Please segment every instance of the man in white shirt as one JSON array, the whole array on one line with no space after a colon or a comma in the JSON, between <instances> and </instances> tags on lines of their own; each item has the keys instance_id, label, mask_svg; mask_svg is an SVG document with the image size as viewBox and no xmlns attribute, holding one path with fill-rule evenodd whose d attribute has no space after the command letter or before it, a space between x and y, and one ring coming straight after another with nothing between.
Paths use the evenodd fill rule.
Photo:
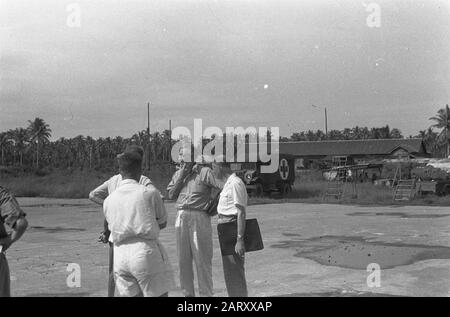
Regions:
<instances>
[{"instance_id":1,"label":"man in white shirt","mask_svg":"<svg viewBox=\"0 0 450 317\"><path fill-rule=\"evenodd\" d=\"M120 172L123 179L118 188L105 199L103 207L105 216L111 233L110 237L114 245L114 267L115 285L119 296L167 296L169 290L173 285L173 273L170 266L167 254L158 239L160 229L166 228L167 220L167 214L162 199L158 190L139 184L141 173L142 158L138 153L126 152L118 157Z\"/></svg>"},{"instance_id":2,"label":"man in white shirt","mask_svg":"<svg viewBox=\"0 0 450 317\"><path fill-rule=\"evenodd\" d=\"M108 195L115 191L121 182L122 178L121 174L117 174L108 179L107 181L90 192L89 197L90 200L102 206L104 201L108 196ZM114 275L113 268L114 250L113 245L110 239L110 232L108 228L108 224L106 220L104 222L104 230L101 234L100 239L103 243L109 243L109 265L108 288L108 297L114 297L115 289ZM135 145L128 145L124 152L134 152L138 153L142 158L144 154L143 148L139 146ZM155 188L149 178L143 175L140 176L139 184L153 188Z\"/></svg>"},{"instance_id":3,"label":"man in white shirt","mask_svg":"<svg viewBox=\"0 0 450 317\"><path fill-rule=\"evenodd\" d=\"M213 170L216 175L226 181L221 193L217 208L218 216L218 223L233 222L237 222L237 241L235 247L235 254L222 257L223 267L226 286L229 297L246 297L248 296L244 265L245 263L245 251L244 238L246 219L246 210L248 198L245 183L234 173L233 173L228 162L225 162L224 156L217 156L213 165Z\"/></svg>"}]
</instances>

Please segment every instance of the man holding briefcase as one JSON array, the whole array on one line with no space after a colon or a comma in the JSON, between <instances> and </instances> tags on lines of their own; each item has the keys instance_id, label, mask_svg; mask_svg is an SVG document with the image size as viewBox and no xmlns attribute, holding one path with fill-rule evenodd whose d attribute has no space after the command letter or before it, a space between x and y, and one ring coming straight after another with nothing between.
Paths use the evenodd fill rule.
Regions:
<instances>
[{"instance_id":1,"label":"man holding briefcase","mask_svg":"<svg viewBox=\"0 0 450 317\"><path fill-rule=\"evenodd\" d=\"M237 239L233 255L222 255L223 268L226 286L229 297L246 297L248 296L244 265L245 261L245 251L244 237L246 222L246 210L248 198L245 183L234 173L233 173L228 162L225 162L224 156L217 156L213 164L213 171L226 182L222 190L217 208L218 216L218 223L221 224L229 222L237 222ZM219 240L222 238L219 234Z\"/></svg>"}]
</instances>

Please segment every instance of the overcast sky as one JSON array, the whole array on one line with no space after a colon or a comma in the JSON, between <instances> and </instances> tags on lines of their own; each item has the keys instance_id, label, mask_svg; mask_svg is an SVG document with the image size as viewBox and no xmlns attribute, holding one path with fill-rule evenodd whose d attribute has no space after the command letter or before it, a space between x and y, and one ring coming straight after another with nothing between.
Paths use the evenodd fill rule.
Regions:
<instances>
[{"instance_id":1,"label":"overcast sky","mask_svg":"<svg viewBox=\"0 0 450 317\"><path fill-rule=\"evenodd\" d=\"M310 105L328 107L328 129L341 129L347 127L388 125L400 128L406 137L426 128L432 123L428 120L441 107L450 102L450 8L447 0L401 1L375 1L381 8L380 28L368 26L366 6L370 1L343 0L301 1L260 0L248 1L209 0L157 1L126 1L0 0L0 131L27 125L27 120L41 117L52 127L54 139L79 135L128 137L137 131L146 128L146 103L151 100L151 131L166 129L170 118L174 126L192 126L194 118L202 118L204 127L209 126L279 126L282 135L289 136L292 132L310 129L324 129L323 110ZM67 6L72 3L80 4L81 27L69 27Z\"/></svg>"}]
</instances>

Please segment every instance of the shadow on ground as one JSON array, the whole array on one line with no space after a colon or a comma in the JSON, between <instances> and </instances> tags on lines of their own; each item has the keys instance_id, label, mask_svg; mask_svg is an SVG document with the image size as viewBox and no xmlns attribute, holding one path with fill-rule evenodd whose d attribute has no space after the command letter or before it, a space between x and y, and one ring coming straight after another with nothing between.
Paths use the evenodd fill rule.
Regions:
<instances>
[{"instance_id":1,"label":"shadow on ground","mask_svg":"<svg viewBox=\"0 0 450 317\"><path fill-rule=\"evenodd\" d=\"M336 291L327 292L309 293L296 293L286 294L275 296L276 297L401 297L401 296L389 294L382 293L364 292L352 292L340 291L336 290Z\"/></svg>"},{"instance_id":2,"label":"shadow on ground","mask_svg":"<svg viewBox=\"0 0 450 317\"><path fill-rule=\"evenodd\" d=\"M450 247L440 246L397 243L388 243L376 241L362 237L356 236L323 236L306 239L301 239L300 236L294 233L285 233L284 236L292 238L289 240L282 241L270 247L277 248L293 248L296 252L294 256L313 260L323 265L366 270L369 264L374 263L378 264L382 269L387 269L399 266L412 264L419 261L433 259L450 259Z\"/></svg>"},{"instance_id":3,"label":"shadow on ground","mask_svg":"<svg viewBox=\"0 0 450 317\"><path fill-rule=\"evenodd\" d=\"M70 232L77 232L86 231L86 229L80 228L71 228L57 227L53 227L35 226L31 226L30 229L34 231L40 231L48 233Z\"/></svg>"},{"instance_id":4,"label":"shadow on ground","mask_svg":"<svg viewBox=\"0 0 450 317\"><path fill-rule=\"evenodd\" d=\"M414 218L418 219L437 218L447 217L450 216L450 214L411 214L399 212L355 212L351 213L348 213L345 215L350 216L388 216L392 217L409 218L413 219Z\"/></svg>"},{"instance_id":5,"label":"shadow on ground","mask_svg":"<svg viewBox=\"0 0 450 317\"><path fill-rule=\"evenodd\" d=\"M21 205L22 207L29 208L46 208L65 207L83 207L90 206L93 204L89 202L90 203L52 203L32 204L27 204L25 203Z\"/></svg>"}]
</instances>

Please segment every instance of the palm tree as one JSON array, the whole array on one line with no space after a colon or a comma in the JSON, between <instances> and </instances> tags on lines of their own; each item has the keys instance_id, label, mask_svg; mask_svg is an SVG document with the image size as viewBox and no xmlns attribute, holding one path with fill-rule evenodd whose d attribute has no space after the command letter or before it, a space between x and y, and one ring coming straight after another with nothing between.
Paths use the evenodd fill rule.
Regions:
<instances>
[{"instance_id":1,"label":"palm tree","mask_svg":"<svg viewBox=\"0 0 450 317\"><path fill-rule=\"evenodd\" d=\"M327 139L327 135L322 131L321 130L317 130L315 134L315 137L314 137L316 141L322 141Z\"/></svg>"},{"instance_id":2,"label":"palm tree","mask_svg":"<svg viewBox=\"0 0 450 317\"><path fill-rule=\"evenodd\" d=\"M399 139L403 138L402 134L400 130L396 128L393 128L390 132L390 136L388 137L395 139Z\"/></svg>"},{"instance_id":3,"label":"palm tree","mask_svg":"<svg viewBox=\"0 0 450 317\"><path fill-rule=\"evenodd\" d=\"M351 140L352 136L352 129L348 128L344 128L344 130L342 132L342 138L345 140Z\"/></svg>"},{"instance_id":4,"label":"palm tree","mask_svg":"<svg viewBox=\"0 0 450 317\"><path fill-rule=\"evenodd\" d=\"M380 139L381 137L380 128L373 127L370 131L371 135L371 139Z\"/></svg>"},{"instance_id":5,"label":"palm tree","mask_svg":"<svg viewBox=\"0 0 450 317\"><path fill-rule=\"evenodd\" d=\"M162 154L161 160L164 161L170 161L171 143L171 131L169 130L163 130L162 134L160 136L161 138Z\"/></svg>"},{"instance_id":6,"label":"palm tree","mask_svg":"<svg viewBox=\"0 0 450 317\"><path fill-rule=\"evenodd\" d=\"M362 130L359 126L355 126L355 127L351 129L351 139L353 140L357 140L361 139L362 131Z\"/></svg>"},{"instance_id":7,"label":"palm tree","mask_svg":"<svg viewBox=\"0 0 450 317\"><path fill-rule=\"evenodd\" d=\"M364 127L363 129L362 127L360 134L361 132L361 138L364 139L370 139L371 134L369 129L368 127Z\"/></svg>"},{"instance_id":8,"label":"palm tree","mask_svg":"<svg viewBox=\"0 0 450 317\"><path fill-rule=\"evenodd\" d=\"M92 138L93 137L87 136L85 141L88 148L89 162L89 169L93 168L92 167L92 163L93 153L95 149L96 145L96 141Z\"/></svg>"},{"instance_id":9,"label":"palm tree","mask_svg":"<svg viewBox=\"0 0 450 317\"><path fill-rule=\"evenodd\" d=\"M49 138L51 137L51 129L50 129L48 124L46 124L44 120L40 118L35 118L34 121L28 120L29 124L28 130L30 134L30 142L32 143L36 142L36 168L39 168L39 151L40 145L49 142Z\"/></svg>"},{"instance_id":10,"label":"palm tree","mask_svg":"<svg viewBox=\"0 0 450 317\"><path fill-rule=\"evenodd\" d=\"M436 127L434 128L442 129L438 137L439 138L438 142L446 146L446 156L447 158L450 154L450 141L449 137L450 123L450 110L448 104L444 107L446 108L439 109L436 116L430 118L428 119L436 122L430 127Z\"/></svg>"},{"instance_id":11,"label":"palm tree","mask_svg":"<svg viewBox=\"0 0 450 317\"><path fill-rule=\"evenodd\" d=\"M305 132L303 131L301 132L296 132L291 135L290 140L295 141L305 141L306 139Z\"/></svg>"},{"instance_id":12,"label":"palm tree","mask_svg":"<svg viewBox=\"0 0 450 317\"><path fill-rule=\"evenodd\" d=\"M11 130L8 132L12 139L14 143L15 149L19 152L20 162L20 166L24 165L23 164L23 157L24 151L26 148L26 144L29 140L28 136L28 132L26 129L22 128L17 128L13 130Z\"/></svg>"},{"instance_id":13,"label":"palm tree","mask_svg":"<svg viewBox=\"0 0 450 317\"><path fill-rule=\"evenodd\" d=\"M5 150L11 143L10 137L8 133L6 132L2 132L4 133L0 133L0 143L1 161L1 165L5 165Z\"/></svg>"},{"instance_id":14,"label":"palm tree","mask_svg":"<svg viewBox=\"0 0 450 317\"><path fill-rule=\"evenodd\" d=\"M149 155L153 156L153 161L155 162L159 160L161 156L162 151L161 144L161 136L159 132L156 132L151 135L150 148L151 154Z\"/></svg>"},{"instance_id":15,"label":"palm tree","mask_svg":"<svg viewBox=\"0 0 450 317\"><path fill-rule=\"evenodd\" d=\"M437 133L433 131L431 127L430 127L426 130L420 130L418 135L416 137L420 138L424 141L427 151L433 155L437 155L439 151L439 147L437 141L438 135Z\"/></svg>"},{"instance_id":16,"label":"palm tree","mask_svg":"<svg viewBox=\"0 0 450 317\"><path fill-rule=\"evenodd\" d=\"M308 141L316 141L315 136L316 136L314 131L310 130L309 129L306 133L307 142Z\"/></svg>"},{"instance_id":17,"label":"palm tree","mask_svg":"<svg viewBox=\"0 0 450 317\"><path fill-rule=\"evenodd\" d=\"M79 135L72 139L71 140L71 150L75 159L75 161L80 169L82 170L84 166L84 164L86 160L85 143L85 139L86 139L83 135Z\"/></svg>"},{"instance_id":18,"label":"palm tree","mask_svg":"<svg viewBox=\"0 0 450 317\"><path fill-rule=\"evenodd\" d=\"M391 135L391 130L389 126L389 125L384 126L386 127L382 127L380 128L381 136L382 139L389 139Z\"/></svg>"},{"instance_id":19,"label":"palm tree","mask_svg":"<svg viewBox=\"0 0 450 317\"><path fill-rule=\"evenodd\" d=\"M338 140L342 139L342 132L338 130L330 130L328 134L328 139L331 140Z\"/></svg>"}]
</instances>

